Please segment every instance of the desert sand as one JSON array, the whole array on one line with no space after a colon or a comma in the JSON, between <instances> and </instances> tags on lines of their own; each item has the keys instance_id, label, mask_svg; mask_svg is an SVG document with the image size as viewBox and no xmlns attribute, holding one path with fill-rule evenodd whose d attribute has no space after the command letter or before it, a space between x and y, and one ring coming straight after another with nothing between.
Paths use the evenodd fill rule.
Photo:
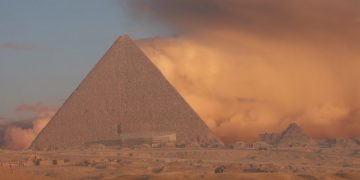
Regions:
<instances>
[{"instance_id":1,"label":"desert sand","mask_svg":"<svg viewBox=\"0 0 360 180\"><path fill-rule=\"evenodd\" d=\"M143 146L135 146L130 148L126 148L114 146L108 147L99 144L79 149L73 149L53 151L33 151L29 150L23 151L0 151L0 156L1 166L0 170L2 175L1 179L124 179L308 179L312 180L319 179L360 179L360 156L359 149L355 149L321 148L315 151L311 151L288 149L265 149L245 148L239 149L229 146L214 148L154 148ZM215 173L215 169L223 165L224 169L223 173Z\"/></svg>"}]
</instances>

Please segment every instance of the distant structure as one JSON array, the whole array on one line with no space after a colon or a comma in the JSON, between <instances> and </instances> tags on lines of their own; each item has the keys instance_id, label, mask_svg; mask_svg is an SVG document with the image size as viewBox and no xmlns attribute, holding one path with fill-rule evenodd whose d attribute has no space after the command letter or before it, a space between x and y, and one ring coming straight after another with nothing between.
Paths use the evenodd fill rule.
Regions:
<instances>
[{"instance_id":1,"label":"distant structure","mask_svg":"<svg viewBox=\"0 0 360 180\"><path fill-rule=\"evenodd\" d=\"M347 137L341 137L339 138L330 138L319 140L318 139L319 146L323 148L334 148L347 149L345 148L352 149L359 149L360 147L360 138L356 138L352 137L353 138Z\"/></svg>"},{"instance_id":2,"label":"distant structure","mask_svg":"<svg viewBox=\"0 0 360 180\"><path fill-rule=\"evenodd\" d=\"M162 74L133 41L127 36L121 36L117 40L66 101L48 124L33 142L30 148L36 150L47 150L68 148L80 146L93 143L124 143L128 142L132 143L143 142L174 142L186 146L190 146L194 144L205 146L220 143L218 139L214 137L207 126L185 101L172 85L168 82Z\"/></svg>"},{"instance_id":3,"label":"distant structure","mask_svg":"<svg viewBox=\"0 0 360 180\"><path fill-rule=\"evenodd\" d=\"M143 144L156 145L162 145L170 147L172 147L176 146L176 133L169 132L153 133L155 132L151 133L133 133L125 134L121 136L121 141L123 144L130 145L139 145Z\"/></svg>"},{"instance_id":4,"label":"distant structure","mask_svg":"<svg viewBox=\"0 0 360 180\"><path fill-rule=\"evenodd\" d=\"M259 135L260 139L261 140L268 143L268 144L275 145L277 144L280 138L280 133L264 133Z\"/></svg>"},{"instance_id":5,"label":"distant structure","mask_svg":"<svg viewBox=\"0 0 360 180\"><path fill-rule=\"evenodd\" d=\"M299 126L295 123L291 123L283 132L279 133L268 133L260 134L260 140L261 140L268 143L269 144L279 148L316 148L318 147L318 143L314 140L305 134L305 133L300 126Z\"/></svg>"}]
</instances>

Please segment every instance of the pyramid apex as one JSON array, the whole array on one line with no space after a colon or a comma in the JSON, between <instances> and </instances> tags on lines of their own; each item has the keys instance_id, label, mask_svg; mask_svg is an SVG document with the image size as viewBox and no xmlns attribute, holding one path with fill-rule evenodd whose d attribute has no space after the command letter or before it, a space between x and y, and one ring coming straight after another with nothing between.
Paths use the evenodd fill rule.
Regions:
<instances>
[{"instance_id":1,"label":"pyramid apex","mask_svg":"<svg viewBox=\"0 0 360 180\"><path fill-rule=\"evenodd\" d=\"M130 36L125 34L126 35L123 35L119 36L113 44L114 47L115 45L116 49L123 48L123 46L128 46L132 44L132 45L136 44L131 38Z\"/></svg>"},{"instance_id":2,"label":"pyramid apex","mask_svg":"<svg viewBox=\"0 0 360 180\"><path fill-rule=\"evenodd\" d=\"M122 35L117 38L117 42L121 41L125 41L132 40L129 36L130 35L124 34L126 35Z\"/></svg>"},{"instance_id":3,"label":"pyramid apex","mask_svg":"<svg viewBox=\"0 0 360 180\"><path fill-rule=\"evenodd\" d=\"M289 128L301 128L297 123L293 122L289 124L288 127Z\"/></svg>"}]
</instances>

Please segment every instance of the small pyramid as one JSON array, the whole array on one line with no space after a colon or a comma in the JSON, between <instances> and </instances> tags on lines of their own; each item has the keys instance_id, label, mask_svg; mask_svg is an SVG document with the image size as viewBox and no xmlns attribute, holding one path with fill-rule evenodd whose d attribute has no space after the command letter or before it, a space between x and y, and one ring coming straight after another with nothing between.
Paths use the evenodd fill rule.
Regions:
<instances>
[{"instance_id":1,"label":"small pyramid","mask_svg":"<svg viewBox=\"0 0 360 180\"><path fill-rule=\"evenodd\" d=\"M291 123L281 134L282 135L280 135L282 139L287 138L308 138L306 134L304 133L302 128L295 123Z\"/></svg>"},{"instance_id":2,"label":"small pyramid","mask_svg":"<svg viewBox=\"0 0 360 180\"><path fill-rule=\"evenodd\" d=\"M66 101L48 124L41 132L31 145L30 149L41 150L76 147L95 142L103 142L110 141L117 142L122 140L126 137L139 137L155 135L161 135L156 138L161 139L167 134L171 134L171 139L176 139L176 143L187 145L193 144L204 145L219 143L218 139L214 137L207 126L186 102L176 90L165 78L162 74L133 41L127 36L121 36L117 40L90 72Z\"/></svg>"},{"instance_id":3,"label":"small pyramid","mask_svg":"<svg viewBox=\"0 0 360 180\"><path fill-rule=\"evenodd\" d=\"M295 123L291 123L280 135L277 144L278 147L313 147L317 146L317 145L316 141L315 141L304 133L303 129Z\"/></svg>"}]
</instances>

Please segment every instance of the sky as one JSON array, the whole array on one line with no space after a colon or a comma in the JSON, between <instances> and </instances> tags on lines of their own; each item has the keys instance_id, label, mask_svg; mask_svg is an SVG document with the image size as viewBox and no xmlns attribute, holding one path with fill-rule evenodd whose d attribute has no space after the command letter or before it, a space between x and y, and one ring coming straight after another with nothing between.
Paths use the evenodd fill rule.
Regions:
<instances>
[{"instance_id":1,"label":"sky","mask_svg":"<svg viewBox=\"0 0 360 180\"><path fill-rule=\"evenodd\" d=\"M22 134L27 137L29 132L33 138L39 130L38 125L43 126L60 106L120 34L129 34L151 60L218 137L227 142L256 140L261 132L278 132L285 128L289 123L296 122L312 137L317 138L360 136L360 50L360 0L305 0L301 1L291 0L268 1L264 0L123 0L101 1L90 0L66 1L19 1L1 0L0 5L0 118L4 121L23 120L30 116L33 129ZM17 137L22 128L15 128L7 138ZM15 147L26 147L27 141L8 145Z\"/></svg>"},{"instance_id":2,"label":"sky","mask_svg":"<svg viewBox=\"0 0 360 180\"><path fill-rule=\"evenodd\" d=\"M95 0L63 1L46 0L24 1L0 0L0 117L7 117L11 118L21 116L21 113L15 113L14 109L21 104L43 103L59 107L81 80L111 45L119 35L128 34L135 38L143 38L165 33L163 29L156 26L149 27L145 30L139 28L140 21L133 22L124 11L117 1L99 1Z\"/></svg>"}]
</instances>

